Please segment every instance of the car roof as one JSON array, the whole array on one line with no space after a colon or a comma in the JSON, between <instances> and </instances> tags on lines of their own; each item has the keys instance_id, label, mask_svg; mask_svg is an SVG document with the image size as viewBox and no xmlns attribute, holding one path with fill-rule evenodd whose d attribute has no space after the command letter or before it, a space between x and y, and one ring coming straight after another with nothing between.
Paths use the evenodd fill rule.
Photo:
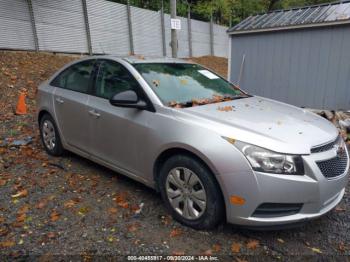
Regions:
<instances>
[{"instance_id":1,"label":"car roof","mask_svg":"<svg viewBox=\"0 0 350 262\"><path fill-rule=\"evenodd\" d=\"M192 64L194 63L183 59L176 58L148 56L137 55L133 56L127 56L107 55L95 55L97 56L92 56L84 57L84 61L86 59L96 58L101 59L105 58L106 59L121 59L131 64L146 63L185 63Z\"/></svg>"}]
</instances>

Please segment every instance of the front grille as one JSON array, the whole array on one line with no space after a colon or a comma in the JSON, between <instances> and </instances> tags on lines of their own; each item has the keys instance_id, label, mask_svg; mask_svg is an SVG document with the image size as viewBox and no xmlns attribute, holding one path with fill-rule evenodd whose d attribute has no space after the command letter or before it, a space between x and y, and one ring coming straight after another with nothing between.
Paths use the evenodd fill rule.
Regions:
<instances>
[{"instance_id":1,"label":"front grille","mask_svg":"<svg viewBox=\"0 0 350 262\"><path fill-rule=\"evenodd\" d=\"M316 162L319 168L323 175L327 178L333 178L342 175L346 170L347 165L348 161L348 157L346 153L341 154L343 155L339 155L335 157L328 160Z\"/></svg>"},{"instance_id":2,"label":"front grille","mask_svg":"<svg viewBox=\"0 0 350 262\"><path fill-rule=\"evenodd\" d=\"M272 217L279 217L297 214L301 209L303 205L302 203L264 203L260 205L259 205L257 209L254 212L252 216L255 217L261 217L265 218Z\"/></svg>"},{"instance_id":3,"label":"front grille","mask_svg":"<svg viewBox=\"0 0 350 262\"><path fill-rule=\"evenodd\" d=\"M340 135L335 139L335 140L326 144L318 146L316 146L312 148L311 149L311 153L318 153L328 151L332 149L335 145L336 144L340 143L340 139L342 139Z\"/></svg>"}]
</instances>

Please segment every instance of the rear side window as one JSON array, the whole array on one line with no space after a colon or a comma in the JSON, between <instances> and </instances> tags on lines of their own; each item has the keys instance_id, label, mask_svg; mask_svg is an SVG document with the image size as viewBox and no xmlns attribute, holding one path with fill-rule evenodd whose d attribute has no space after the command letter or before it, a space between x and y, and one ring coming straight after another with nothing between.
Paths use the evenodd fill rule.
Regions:
<instances>
[{"instance_id":1,"label":"rear side window","mask_svg":"<svg viewBox=\"0 0 350 262\"><path fill-rule=\"evenodd\" d=\"M84 93L88 93L90 83L91 73L92 73L95 60L88 60L73 65L67 68L54 79L50 85L62 88Z\"/></svg>"},{"instance_id":2,"label":"rear side window","mask_svg":"<svg viewBox=\"0 0 350 262\"><path fill-rule=\"evenodd\" d=\"M105 60L101 62L96 80L96 86L95 84L96 91L96 95L103 98L110 99L114 95L119 92L126 91L132 89L137 92L139 87L138 83L129 71L122 65L116 62L112 61Z\"/></svg>"}]
</instances>

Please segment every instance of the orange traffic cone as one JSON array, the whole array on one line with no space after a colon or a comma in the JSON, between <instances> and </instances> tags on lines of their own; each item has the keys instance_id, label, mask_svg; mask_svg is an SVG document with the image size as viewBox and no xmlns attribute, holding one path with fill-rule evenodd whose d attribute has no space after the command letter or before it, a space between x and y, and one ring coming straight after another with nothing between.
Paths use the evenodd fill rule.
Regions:
<instances>
[{"instance_id":1,"label":"orange traffic cone","mask_svg":"<svg viewBox=\"0 0 350 262\"><path fill-rule=\"evenodd\" d=\"M20 93L16 109L16 114L19 115L23 115L27 114L27 107L25 102L26 94L24 92L20 92Z\"/></svg>"}]
</instances>

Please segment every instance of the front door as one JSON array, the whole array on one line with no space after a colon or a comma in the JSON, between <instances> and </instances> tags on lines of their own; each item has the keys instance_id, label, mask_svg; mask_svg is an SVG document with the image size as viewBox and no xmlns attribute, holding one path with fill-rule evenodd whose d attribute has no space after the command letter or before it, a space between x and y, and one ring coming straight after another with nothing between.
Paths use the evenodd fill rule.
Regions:
<instances>
[{"instance_id":1,"label":"front door","mask_svg":"<svg viewBox=\"0 0 350 262\"><path fill-rule=\"evenodd\" d=\"M137 175L138 171L136 169L138 161L147 150L143 149L144 141L148 135L149 118L155 113L131 108L124 108L113 106L109 103L109 99L116 93L132 89L136 91L141 88L136 80L124 66L114 61L108 60L103 60L101 62L95 85L95 96L91 96L88 103L89 110L91 113L90 118L92 119L91 128L92 155L99 159Z\"/></svg>"}]
</instances>

